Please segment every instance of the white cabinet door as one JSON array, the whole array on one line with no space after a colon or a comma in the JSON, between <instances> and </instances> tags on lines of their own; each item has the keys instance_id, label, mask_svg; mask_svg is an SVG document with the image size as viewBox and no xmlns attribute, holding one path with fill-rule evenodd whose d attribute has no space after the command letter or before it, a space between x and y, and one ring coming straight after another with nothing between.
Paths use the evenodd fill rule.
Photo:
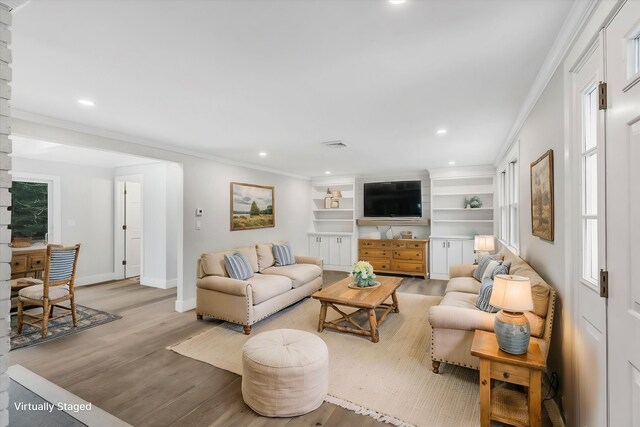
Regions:
<instances>
[{"instance_id":1,"label":"white cabinet door","mask_svg":"<svg viewBox=\"0 0 640 427\"><path fill-rule=\"evenodd\" d=\"M329 255L328 260L326 260L328 264L333 265L339 265L340 261L340 253L341 249L340 238L332 236L330 237L325 237L328 241L329 247Z\"/></svg>"},{"instance_id":2,"label":"white cabinet door","mask_svg":"<svg viewBox=\"0 0 640 427\"><path fill-rule=\"evenodd\" d=\"M319 246L319 236L309 236L309 256L318 258L320 257Z\"/></svg>"},{"instance_id":3,"label":"white cabinet door","mask_svg":"<svg viewBox=\"0 0 640 427\"><path fill-rule=\"evenodd\" d=\"M340 250L339 265L346 266L352 266L351 251L351 237L340 237Z\"/></svg>"},{"instance_id":4,"label":"white cabinet door","mask_svg":"<svg viewBox=\"0 0 640 427\"><path fill-rule=\"evenodd\" d=\"M463 264L473 264L475 261L474 244L474 240L463 240L462 243L463 247L462 248L462 254Z\"/></svg>"},{"instance_id":5,"label":"white cabinet door","mask_svg":"<svg viewBox=\"0 0 640 427\"><path fill-rule=\"evenodd\" d=\"M447 241L443 239L431 239L431 274L437 274L448 275L447 252Z\"/></svg>"},{"instance_id":6,"label":"white cabinet door","mask_svg":"<svg viewBox=\"0 0 640 427\"><path fill-rule=\"evenodd\" d=\"M330 238L327 236L318 236L319 241L318 252L318 258L322 259L325 263L329 263L330 255Z\"/></svg>"},{"instance_id":7,"label":"white cabinet door","mask_svg":"<svg viewBox=\"0 0 640 427\"><path fill-rule=\"evenodd\" d=\"M455 264L463 264L463 240L448 240L447 243L447 255L448 267L449 267ZM446 273L448 275L448 268Z\"/></svg>"}]
</instances>

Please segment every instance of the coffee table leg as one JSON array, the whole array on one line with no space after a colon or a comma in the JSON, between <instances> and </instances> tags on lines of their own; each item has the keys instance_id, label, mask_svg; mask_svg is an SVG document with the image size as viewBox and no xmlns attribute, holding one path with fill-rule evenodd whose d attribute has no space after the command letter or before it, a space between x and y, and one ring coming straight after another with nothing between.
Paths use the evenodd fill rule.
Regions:
<instances>
[{"instance_id":1,"label":"coffee table leg","mask_svg":"<svg viewBox=\"0 0 640 427\"><path fill-rule=\"evenodd\" d=\"M395 313L399 313L400 312L399 307L396 291L394 290L392 294L392 300L395 307L394 310Z\"/></svg>"},{"instance_id":2,"label":"coffee table leg","mask_svg":"<svg viewBox=\"0 0 640 427\"><path fill-rule=\"evenodd\" d=\"M377 320L375 309L369 309L369 315L370 329L372 342L377 343L379 340L379 338Z\"/></svg>"},{"instance_id":3,"label":"coffee table leg","mask_svg":"<svg viewBox=\"0 0 640 427\"><path fill-rule=\"evenodd\" d=\"M324 324L326 319L327 309L327 302L321 301L321 308L320 312L318 328L318 332L322 332L324 328Z\"/></svg>"}]
</instances>

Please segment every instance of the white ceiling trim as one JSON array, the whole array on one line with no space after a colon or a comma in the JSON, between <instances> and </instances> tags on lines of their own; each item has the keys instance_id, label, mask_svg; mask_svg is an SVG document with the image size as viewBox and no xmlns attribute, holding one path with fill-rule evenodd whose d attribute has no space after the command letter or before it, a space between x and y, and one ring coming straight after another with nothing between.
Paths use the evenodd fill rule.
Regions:
<instances>
[{"instance_id":1,"label":"white ceiling trim","mask_svg":"<svg viewBox=\"0 0 640 427\"><path fill-rule=\"evenodd\" d=\"M16 109L12 109L11 116L23 120L64 129L88 134L157 149L172 153L214 161L224 164L286 176L306 180L310 180L311 176L305 176L291 173L284 171L258 165L231 160L214 156L201 152L193 150L188 150L171 145L164 144L149 140L76 123L58 119L26 111ZM31 138L31 135L17 135L24 137Z\"/></svg>"},{"instance_id":2,"label":"white ceiling trim","mask_svg":"<svg viewBox=\"0 0 640 427\"><path fill-rule=\"evenodd\" d=\"M561 64L575 40L592 14L600 0L589 0L587 1L576 1L566 18L558 35L555 40L540 69L525 100L515 121L494 162L494 166L497 167L509 150L511 146L515 143L515 137L521 129L558 67Z\"/></svg>"}]
</instances>

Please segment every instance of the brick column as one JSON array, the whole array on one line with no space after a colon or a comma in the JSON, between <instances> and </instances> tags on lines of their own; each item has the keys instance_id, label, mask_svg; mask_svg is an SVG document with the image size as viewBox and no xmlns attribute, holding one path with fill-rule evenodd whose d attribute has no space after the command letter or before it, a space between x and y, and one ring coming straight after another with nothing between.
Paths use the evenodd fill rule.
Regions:
<instances>
[{"instance_id":1,"label":"brick column","mask_svg":"<svg viewBox=\"0 0 640 427\"><path fill-rule=\"evenodd\" d=\"M11 143L9 136L11 131L9 102L11 95L11 89L9 84L11 80L11 52L10 48L11 38L10 28L12 19L11 9L0 1L0 426L7 426L9 422L8 411L8 396L9 378L7 373L8 355L10 348L10 290L11 264L11 249L8 245L11 240L11 232L8 226L11 219L11 214L8 208L11 204L11 196L9 190L11 186L11 178L9 174L11 167L11 159L8 155L11 151Z\"/></svg>"}]
</instances>

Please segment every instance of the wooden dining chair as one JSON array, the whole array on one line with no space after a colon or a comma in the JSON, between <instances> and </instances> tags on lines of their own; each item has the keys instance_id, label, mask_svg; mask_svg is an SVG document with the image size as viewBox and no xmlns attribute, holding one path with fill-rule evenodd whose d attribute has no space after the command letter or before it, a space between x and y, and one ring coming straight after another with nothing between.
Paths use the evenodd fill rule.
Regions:
<instances>
[{"instance_id":1,"label":"wooden dining chair","mask_svg":"<svg viewBox=\"0 0 640 427\"><path fill-rule=\"evenodd\" d=\"M76 309L74 295L74 286L78 256L81 244L67 247L51 244L47 246L44 272L42 285L35 285L20 289L18 297L18 333L21 334L24 323L41 329L43 338L47 336L48 321L72 315L73 327L77 327L76 316ZM42 306L42 314L23 311L25 306ZM54 307L63 310L63 314L53 317ZM69 306L60 304L66 301L71 301ZM29 322L24 318L35 319Z\"/></svg>"}]
</instances>

